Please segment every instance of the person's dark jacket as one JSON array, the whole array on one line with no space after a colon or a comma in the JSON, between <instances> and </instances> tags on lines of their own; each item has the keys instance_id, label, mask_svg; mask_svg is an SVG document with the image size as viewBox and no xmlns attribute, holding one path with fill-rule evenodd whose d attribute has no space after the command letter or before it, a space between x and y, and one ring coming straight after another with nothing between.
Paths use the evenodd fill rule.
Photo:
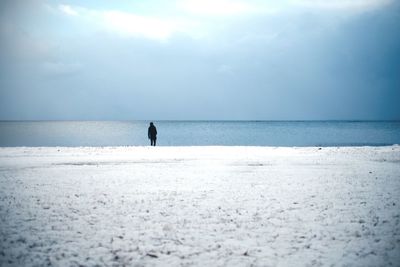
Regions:
<instances>
[{"instance_id":1,"label":"person's dark jacket","mask_svg":"<svg viewBox=\"0 0 400 267\"><path fill-rule=\"evenodd\" d=\"M157 130L155 126L153 125L151 125L148 129L148 138L151 139L156 139L157 134Z\"/></svg>"}]
</instances>

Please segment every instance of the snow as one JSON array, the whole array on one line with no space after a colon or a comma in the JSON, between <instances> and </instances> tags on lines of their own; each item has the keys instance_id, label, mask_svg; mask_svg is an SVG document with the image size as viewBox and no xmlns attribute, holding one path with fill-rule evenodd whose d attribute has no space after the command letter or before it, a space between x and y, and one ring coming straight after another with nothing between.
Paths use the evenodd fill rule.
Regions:
<instances>
[{"instance_id":1,"label":"snow","mask_svg":"<svg viewBox=\"0 0 400 267\"><path fill-rule=\"evenodd\" d=\"M299 266L344 266L400 266L400 146L382 147L331 147L327 148L231 147L86 147L79 148L53 147L34 148L30 147L0 148L0 266L124 266Z\"/></svg>"}]
</instances>

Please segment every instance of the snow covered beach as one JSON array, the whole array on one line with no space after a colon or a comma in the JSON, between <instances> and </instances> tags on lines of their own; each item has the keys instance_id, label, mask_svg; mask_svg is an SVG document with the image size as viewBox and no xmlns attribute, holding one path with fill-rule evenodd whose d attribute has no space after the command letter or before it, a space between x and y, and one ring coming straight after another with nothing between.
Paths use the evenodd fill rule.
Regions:
<instances>
[{"instance_id":1,"label":"snow covered beach","mask_svg":"<svg viewBox=\"0 0 400 267\"><path fill-rule=\"evenodd\" d=\"M124 266L253 266L400 266L400 146L381 147L319 147L297 148L245 147L107 147L68 148L64 147L35 148L21 147L0 149L0 266Z\"/></svg>"}]
</instances>

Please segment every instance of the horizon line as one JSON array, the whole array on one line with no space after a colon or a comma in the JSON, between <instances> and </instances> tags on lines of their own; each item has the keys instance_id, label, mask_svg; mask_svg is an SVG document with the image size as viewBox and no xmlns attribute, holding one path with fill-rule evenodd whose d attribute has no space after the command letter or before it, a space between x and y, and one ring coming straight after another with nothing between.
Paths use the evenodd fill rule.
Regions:
<instances>
[{"instance_id":1,"label":"horizon line","mask_svg":"<svg viewBox=\"0 0 400 267\"><path fill-rule=\"evenodd\" d=\"M18 120L12 119L10 120L6 119L7 120L0 119L0 122L151 122L149 121L158 122L400 122L400 119L344 119L281 119L191 119L193 120L187 119L118 119L114 120L106 119L99 119L95 120L91 119L48 119Z\"/></svg>"}]
</instances>

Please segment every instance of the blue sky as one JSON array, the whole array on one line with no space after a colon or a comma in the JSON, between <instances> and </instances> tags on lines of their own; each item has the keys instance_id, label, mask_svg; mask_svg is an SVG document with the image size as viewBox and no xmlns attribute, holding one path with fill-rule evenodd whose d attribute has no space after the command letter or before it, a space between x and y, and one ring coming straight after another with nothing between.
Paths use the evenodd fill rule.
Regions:
<instances>
[{"instance_id":1,"label":"blue sky","mask_svg":"<svg viewBox=\"0 0 400 267\"><path fill-rule=\"evenodd\" d=\"M384 120L400 119L400 2L393 0L307 0L275 1L245 0L93 1L7 1L0 2L0 119L5 120L86 120L183 119L280 120L301 120L348 119Z\"/></svg>"}]
</instances>

